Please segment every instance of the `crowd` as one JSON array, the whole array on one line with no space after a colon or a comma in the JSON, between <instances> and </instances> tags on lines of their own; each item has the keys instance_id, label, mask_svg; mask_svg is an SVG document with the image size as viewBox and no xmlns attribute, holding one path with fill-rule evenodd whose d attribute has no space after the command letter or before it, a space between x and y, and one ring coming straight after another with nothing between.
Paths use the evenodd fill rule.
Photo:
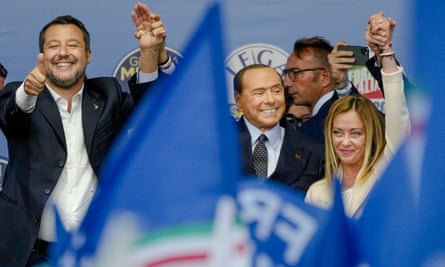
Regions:
<instances>
[{"instance_id":1,"label":"crowd","mask_svg":"<svg viewBox=\"0 0 445 267\"><path fill-rule=\"evenodd\" d=\"M129 81L130 92L124 92L114 78L86 78L86 69L92 58L89 33L82 22L69 15L57 17L43 27L39 36L39 51L36 65L22 81L2 85L8 72L0 63L0 126L8 142L9 161L0 193L0 252L0 266L30 266L49 260L49 247L57 241L54 205L66 231L76 231L101 183L99 174L112 142L143 95L165 77L174 72L175 66L165 48L167 33L159 14L153 13L145 4L137 3L131 14L140 51L140 69ZM311 205L329 209L333 201L333 186L336 179L340 181L346 214L350 217L359 217L367 197L400 144L410 130L409 114L404 93L403 69L396 60L392 39L397 22L380 12L370 16L365 33L365 41L374 54L367 67L385 91L385 112L379 111L371 101L360 94L348 78L348 70L356 64L353 52L338 48L349 44L340 40L333 46L321 36L298 38L281 74L270 66L259 64L249 65L237 72L233 80L236 105L243 115L237 123L239 134L243 176L256 175L261 182L272 180L293 188Z\"/></svg>"}]
</instances>

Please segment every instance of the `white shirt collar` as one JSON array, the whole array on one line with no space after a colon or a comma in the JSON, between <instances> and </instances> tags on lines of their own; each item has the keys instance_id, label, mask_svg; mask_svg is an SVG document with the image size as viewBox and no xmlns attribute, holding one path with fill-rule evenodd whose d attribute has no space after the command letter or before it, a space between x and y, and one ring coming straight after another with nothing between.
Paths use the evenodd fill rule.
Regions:
<instances>
[{"instance_id":1,"label":"white shirt collar","mask_svg":"<svg viewBox=\"0 0 445 267\"><path fill-rule=\"evenodd\" d=\"M330 91L321 97L314 106L313 110L312 111L312 116L315 116L323 105L331 98L332 98L334 94L334 90L333 90L331 91Z\"/></svg>"},{"instance_id":2,"label":"white shirt collar","mask_svg":"<svg viewBox=\"0 0 445 267\"><path fill-rule=\"evenodd\" d=\"M47 84L45 84L49 91L52 96L59 107L60 108L61 108L61 104L60 100L62 99L62 96L61 96ZM73 100L77 98L79 98L79 102L77 103L81 103L84 88L84 84L82 84L82 86L80 90L73 96ZM65 101L67 101L66 99Z\"/></svg>"},{"instance_id":3,"label":"white shirt collar","mask_svg":"<svg viewBox=\"0 0 445 267\"><path fill-rule=\"evenodd\" d=\"M251 136L251 143L252 147L253 147L258 138L261 134L265 134L268 139L268 141L274 149L279 145L282 138L282 128L279 124L279 123L276 125L271 129L265 132L263 132L256 127L247 120L245 116L243 116L244 121L249 132Z\"/></svg>"}]
</instances>

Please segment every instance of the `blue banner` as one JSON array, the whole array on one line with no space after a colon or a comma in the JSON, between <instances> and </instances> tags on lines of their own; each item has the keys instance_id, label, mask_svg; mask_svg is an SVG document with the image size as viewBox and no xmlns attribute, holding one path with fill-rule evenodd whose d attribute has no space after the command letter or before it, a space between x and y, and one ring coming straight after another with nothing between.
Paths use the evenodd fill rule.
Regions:
<instances>
[{"instance_id":1,"label":"blue banner","mask_svg":"<svg viewBox=\"0 0 445 267\"><path fill-rule=\"evenodd\" d=\"M444 229L445 221L445 205L444 201L445 183L445 153L443 144L445 135L445 112L444 108L445 98L445 93L443 89L445 82L445 77L443 73L443 64L445 57L443 50L445 43L445 28L436 26L444 21L443 8L437 8L443 4L438 0L428 0L424 1L416 0L416 42L414 43L416 59L416 75L421 90L430 95L432 100L430 117L426 124L421 124L422 130L426 125L425 146L420 184L420 203L419 208L420 212L419 219L421 228L416 248L422 252L422 266L445 266L445 233Z\"/></svg>"}]
</instances>

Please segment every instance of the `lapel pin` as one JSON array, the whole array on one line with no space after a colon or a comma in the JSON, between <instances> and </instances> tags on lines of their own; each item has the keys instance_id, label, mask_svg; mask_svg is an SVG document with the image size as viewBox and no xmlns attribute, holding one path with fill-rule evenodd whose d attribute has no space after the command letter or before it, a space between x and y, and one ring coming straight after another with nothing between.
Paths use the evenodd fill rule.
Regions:
<instances>
[{"instance_id":1,"label":"lapel pin","mask_svg":"<svg viewBox=\"0 0 445 267\"><path fill-rule=\"evenodd\" d=\"M297 154L295 154L295 158L298 160L301 160L301 155Z\"/></svg>"},{"instance_id":2,"label":"lapel pin","mask_svg":"<svg viewBox=\"0 0 445 267\"><path fill-rule=\"evenodd\" d=\"M93 108L94 110L98 110L99 109L99 105L97 104L93 104Z\"/></svg>"}]
</instances>

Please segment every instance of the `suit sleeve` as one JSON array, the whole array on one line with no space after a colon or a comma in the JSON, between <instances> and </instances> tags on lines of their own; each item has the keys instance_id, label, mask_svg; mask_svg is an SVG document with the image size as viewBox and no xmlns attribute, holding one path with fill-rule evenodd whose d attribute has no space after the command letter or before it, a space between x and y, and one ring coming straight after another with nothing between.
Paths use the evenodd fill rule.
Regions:
<instances>
[{"instance_id":1,"label":"suit sleeve","mask_svg":"<svg viewBox=\"0 0 445 267\"><path fill-rule=\"evenodd\" d=\"M137 83L137 76L135 73L128 82L128 85L133 98L136 104L148 93L152 91L155 87L168 77L171 76L162 72L159 72L159 76L156 80L149 82L141 83Z\"/></svg>"},{"instance_id":2,"label":"suit sleeve","mask_svg":"<svg viewBox=\"0 0 445 267\"><path fill-rule=\"evenodd\" d=\"M3 90L0 94L0 125L5 135L13 134L13 128L19 131L23 131L29 123L26 122L30 119L30 116L24 112L17 106L16 101L16 92L17 88L21 85L21 82L15 81L16 82L11 82L6 85Z\"/></svg>"}]
</instances>

